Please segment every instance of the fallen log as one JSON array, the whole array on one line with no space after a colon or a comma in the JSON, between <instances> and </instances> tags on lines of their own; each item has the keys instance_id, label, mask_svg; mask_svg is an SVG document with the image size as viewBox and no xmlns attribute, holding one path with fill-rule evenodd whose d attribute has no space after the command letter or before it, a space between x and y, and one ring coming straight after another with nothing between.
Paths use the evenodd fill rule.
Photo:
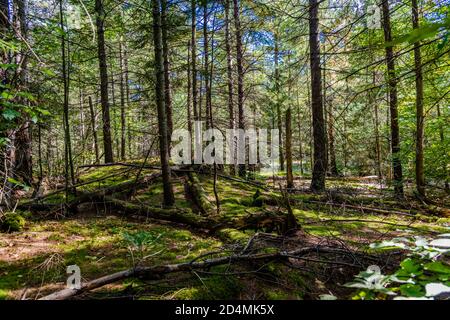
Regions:
<instances>
[{"instance_id":1,"label":"fallen log","mask_svg":"<svg viewBox=\"0 0 450 320\"><path fill-rule=\"evenodd\" d=\"M20 206L24 206L34 204L39 202L49 197L57 194L66 191L66 187L63 187L41 196L35 197L31 200L20 204ZM87 181L83 182L81 182L70 187L73 188L77 188L95 183L104 181L113 177L117 176L117 173L100 178ZM128 169L130 170L126 170L121 174L125 174L132 171L132 169Z\"/></svg>"},{"instance_id":2,"label":"fallen log","mask_svg":"<svg viewBox=\"0 0 450 320\"><path fill-rule=\"evenodd\" d=\"M268 191L269 189L269 187L262 183L259 183L255 181L245 180L234 177L227 175L222 174L218 174L218 176L224 179L229 180L235 182L251 185L258 188L265 190L263 191Z\"/></svg>"},{"instance_id":3,"label":"fallen log","mask_svg":"<svg viewBox=\"0 0 450 320\"><path fill-rule=\"evenodd\" d=\"M333 252L333 248L318 247L308 247L295 250L289 252L279 251L272 253L245 254L228 256L210 259L200 262L193 261L177 264L171 264L147 267L138 267L122 271L96 279L92 281L82 284L80 289L71 289L67 288L43 297L38 300L65 300L104 286L110 284L132 277L141 277L145 278L156 279L167 274L179 272L187 272L199 269L207 269L216 266L233 263L246 262L252 262L293 258L300 258L307 254L317 252Z\"/></svg>"},{"instance_id":4,"label":"fallen log","mask_svg":"<svg viewBox=\"0 0 450 320\"><path fill-rule=\"evenodd\" d=\"M77 197L66 204L62 203L58 204L48 204L36 202L35 201L19 204L17 208L22 209L36 211L42 211L51 210L60 207L64 205L70 210L74 210L79 205L83 203L95 201L101 201L105 195L111 195L111 194L124 192L135 186L140 187L145 186L153 182L157 179L163 175L158 172L144 177L137 182L133 181L126 182L113 186L95 191L96 192L85 192L77 191Z\"/></svg>"},{"instance_id":5,"label":"fallen log","mask_svg":"<svg viewBox=\"0 0 450 320\"><path fill-rule=\"evenodd\" d=\"M122 212L139 215L144 215L150 218L167 221L186 224L197 228L210 229L213 225L218 223L215 221L195 214L189 209L175 208L171 208L149 207L151 206L137 204L122 200L117 199L110 196L104 196L104 201Z\"/></svg>"},{"instance_id":6,"label":"fallen log","mask_svg":"<svg viewBox=\"0 0 450 320\"><path fill-rule=\"evenodd\" d=\"M212 205L206 194L205 190L204 190L198 177L194 172L188 172L186 182L185 184L186 188L186 192L189 197L192 201L195 206L200 212L203 215L208 215L212 210Z\"/></svg>"},{"instance_id":7,"label":"fallen log","mask_svg":"<svg viewBox=\"0 0 450 320\"><path fill-rule=\"evenodd\" d=\"M402 215L412 217L416 216L415 215L410 213L400 211L392 210L386 210L369 207L350 205L344 203L322 202L320 201L302 200L303 202L315 204L328 205L337 207L353 209L353 210L371 212L377 213L385 215L392 214Z\"/></svg>"}]
</instances>

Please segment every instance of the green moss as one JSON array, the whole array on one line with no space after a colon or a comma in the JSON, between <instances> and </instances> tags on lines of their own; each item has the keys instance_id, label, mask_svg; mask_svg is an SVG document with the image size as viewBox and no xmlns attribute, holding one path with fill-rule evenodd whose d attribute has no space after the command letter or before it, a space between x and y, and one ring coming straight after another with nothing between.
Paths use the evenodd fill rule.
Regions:
<instances>
[{"instance_id":1,"label":"green moss","mask_svg":"<svg viewBox=\"0 0 450 320\"><path fill-rule=\"evenodd\" d=\"M173 233L172 233L171 237L176 240L187 241L192 240L192 233L187 230L180 230Z\"/></svg>"},{"instance_id":2,"label":"green moss","mask_svg":"<svg viewBox=\"0 0 450 320\"><path fill-rule=\"evenodd\" d=\"M24 228L26 221L24 217L23 217L18 213L6 213L3 217L1 222L0 223L0 229L5 232L16 232L20 231Z\"/></svg>"},{"instance_id":3,"label":"green moss","mask_svg":"<svg viewBox=\"0 0 450 320\"><path fill-rule=\"evenodd\" d=\"M320 236L336 236L341 234L342 233L336 230L335 229L334 231L332 226L306 226L305 225L304 230L313 235Z\"/></svg>"},{"instance_id":4,"label":"green moss","mask_svg":"<svg viewBox=\"0 0 450 320\"><path fill-rule=\"evenodd\" d=\"M269 300L287 300L291 299L291 296L287 293L280 290L269 290L265 292L266 299Z\"/></svg>"},{"instance_id":5,"label":"green moss","mask_svg":"<svg viewBox=\"0 0 450 320\"><path fill-rule=\"evenodd\" d=\"M225 300L234 299L238 298L238 296L242 289L242 285L235 276L219 275L210 277L207 278L203 278L200 286L196 288L192 288L187 292L191 294L191 299L197 300ZM215 268L216 272L225 272L225 269L221 268Z\"/></svg>"},{"instance_id":6,"label":"green moss","mask_svg":"<svg viewBox=\"0 0 450 320\"><path fill-rule=\"evenodd\" d=\"M4 300L8 299L9 296L7 291L0 289L0 300Z\"/></svg>"},{"instance_id":7,"label":"green moss","mask_svg":"<svg viewBox=\"0 0 450 320\"><path fill-rule=\"evenodd\" d=\"M244 242L248 240L248 235L236 229L228 228L224 229L223 229L218 232L218 237L224 241L235 242Z\"/></svg>"},{"instance_id":8,"label":"green moss","mask_svg":"<svg viewBox=\"0 0 450 320\"><path fill-rule=\"evenodd\" d=\"M191 288L183 288L175 293L173 296L175 299L180 300L200 300L202 296L202 293L200 289L198 288L193 287Z\"/></svg>"}]
</instances>

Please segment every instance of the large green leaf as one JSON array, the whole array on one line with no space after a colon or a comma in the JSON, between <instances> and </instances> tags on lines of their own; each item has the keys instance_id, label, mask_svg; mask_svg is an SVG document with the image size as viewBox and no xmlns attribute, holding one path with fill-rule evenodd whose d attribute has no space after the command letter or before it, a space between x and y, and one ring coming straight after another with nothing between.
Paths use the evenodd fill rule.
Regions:
<instances>
[{"instance_id":1,"label":"large green leaf","mask_svg":"<svg viewBox=\"0 0 450 320\"><path fill-rule=\"evenodd\" d=\"M5 119L10 121L13 120L21 115L20 112L17 111L12 109L7 109L2 112L2 115Z\"/></svg>"}]
</instances>

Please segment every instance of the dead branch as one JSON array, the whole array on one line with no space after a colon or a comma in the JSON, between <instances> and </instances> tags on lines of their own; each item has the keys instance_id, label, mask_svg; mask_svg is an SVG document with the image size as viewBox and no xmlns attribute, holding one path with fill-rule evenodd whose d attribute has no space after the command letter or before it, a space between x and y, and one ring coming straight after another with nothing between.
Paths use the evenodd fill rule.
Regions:
<instances>
[{"instance_id":1,"label":"dead branch","mask_svg":"<svg viewBox=\"0 0 450 320\"><path fill-rule=\"evenodd\" d=\"M43 297L38 300L65 300L99 288L109 284L117 282L125 279L134 277L156 279L171 273L184 272L190 272L199 269L208 269L212 267L226 264L248 262L252 262L283 259L299 259L305 255L311 253L324 252L328 253L332 252L336 252L333 248L329 248L316 246L303 248L287 252L283 251L279 251L272 253L241 254L210 259L199 262L188 262L177 264L171 264L147 267L138 267L111 274L83 284L80 289L71 289L67 288Z\"/></svg>"}]
</instances>

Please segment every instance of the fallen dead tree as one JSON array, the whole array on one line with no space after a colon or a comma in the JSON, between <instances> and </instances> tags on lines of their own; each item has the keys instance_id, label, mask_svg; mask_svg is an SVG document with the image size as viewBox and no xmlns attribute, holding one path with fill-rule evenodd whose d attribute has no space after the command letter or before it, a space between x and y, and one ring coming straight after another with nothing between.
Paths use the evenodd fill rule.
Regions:
<instances>
[{"instance_id":1,"label":"fallen dead tree","mask_svg":"<svg viewBox=\"0 0 450 320\"><path fill-rule=\"evenodd\" d=\"M276 232L280 235L286 234L290 231L297 230L296 225L293 225L289 215L282 212L276 213L265 211L248 215L231 221L219 221L216 216L210 216L206 217L193 213L191 210L182 208L163 208L131 203L127 201L117 199L110 196L104 196L103 201L114 208L119 212L131 215L148 217L152 219L184 224L199 229L204 230L210 235L214 235L220 238L233 241L246 239L249 237L240 231L250 229L255 231Z\"/></svg>"},{"instance_id":2,"label":"fallen dead tree","mask_svg":"<svg viewBox=\"0 0 450 320\"><path fill-rule=\"evenodd\" d=\"M367 212L371 212L385 215L392 214L402 215L412 217L416 216L414 214L401 211L393 210L386 210L375 208L363 206L350 205L345 203L338 203L321 201L307 200L301 200L306 203L307 203L323 205L327 205L336 207L347 208L357 211Z\"/></svg>"},{"instance_id":3,"label":"fallen dead tree","mask_svg":"<svg viewBox=\"0 0 450 320\"><path fill-rule=\"evenodd\" d=\"M191 172L187 172L187 178L185 182L186 193L188 197L194 205L202 215L208 215L212 211L212 207L211 203L208 198L206 193L202 186L198 177L195 173Z\"/></svg>"},{"instance_id":4,"label":"fallen dead tree","mask_svg":"<svg viewBox=\"0 0 450 320\"><path fill-rule=\"evenodd\" d=\"M277 251L273 253L238 254L210 259L198 262L198 258L194 261L177 264L172 264L144 267L137 267L119 272L99 278L89 282L82 284L80 289L71 289L67 288L43 297L38 300L66 300L82 294L122 280L135 277L135 278L158 279L167 274L181 272L188 272L203 269L208 269L212 267L226 264L247 262L270 261L285 259L302 259L306 254L323 252L326 253L336 253L341 254L343 250L329 247L312 246L289 251Z\"/></svg>"},{"instance_id":5,"label":"fallen dead tree","mask_svg":"<svg viewBox=\"0 0 450 320\"><path fill-rule=\"evenodd\" d=\"M104 202L112 206L123 213L144 216L155 219L186 224L197 228L206 229L210 229L214 224L218 224L214 220L203 217L193 213L191 210L179 208L163 208L137 204L127 201L117 199L110 196L103 197Z\"/></svg>"},{"instance_id":6,"label":"fallen dead tree","mask_svg":"<svg viewBox=\"0 0 450 320\"><path fill-rule=\"evenodd\" d=\"M152 183L157 179L161 177L161 173L158 172L145 176L137 181L130 181L118 184L110 187L97 190L93 192L84 192L78 191L76 197L72 200L65 203L55 204L43 203L38 200L20 204L18 205L18 209L22 209L34 211L42 211L53 210L59 208L64 207L70 211L74 211L80 204L93 201L101 201L104 196L128 191L131 187L141 187L146 186ZM98 180L89 182L83 185L91 184L100 181Z\"/></svg>"}]
</instances>

